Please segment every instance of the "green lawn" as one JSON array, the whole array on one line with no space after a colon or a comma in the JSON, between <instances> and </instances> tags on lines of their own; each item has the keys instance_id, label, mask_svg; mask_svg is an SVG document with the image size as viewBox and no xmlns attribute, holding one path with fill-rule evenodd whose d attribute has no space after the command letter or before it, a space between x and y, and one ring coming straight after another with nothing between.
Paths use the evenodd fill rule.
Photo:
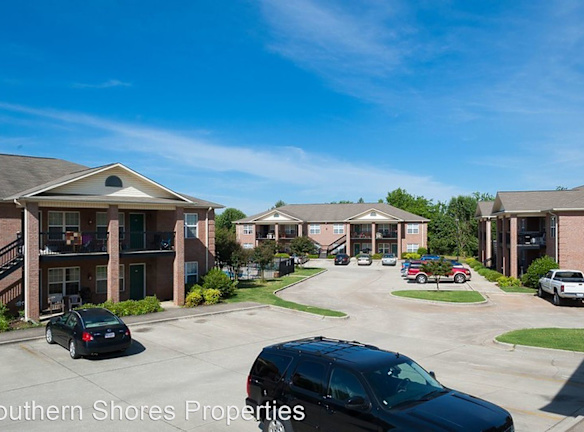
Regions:
<instances>
[{"instance_id":1,"label":"green lawn","mask_svg":"<svg viewBox=\"0 0 584 432\"><path fill-rule=\"evenodd\" d=\"M472 303L481 302L485 300L481 294L475 291L450 291L446 290L442 291L430 290L402 290L398 291L393 291L392 294L398 296L417 299L437 301L457 303Z\"/></svg>"},{"instance_id":2,"label":"green lawn","mask_svg":"<svg viewBox=\"0 0 584 432\"><path fill-rule=\"evenodd\" d=\"M538 328L540 329L528 329L516 330L497 336L495 340L512 344L524 345L531 346L584 352L584 329Z\"/></svg>"},{"instance_id":3,"label":"green lawn","mask_svg":"<svg viewBox=\"0 0 584 432\"><path fill-rule=\"evenodd\" d=\"M511 286L507 287L500 287L500 289L506 292L511 293L522 293L535 294L536 290L534 289L521 286L520 287L514 286L515 287Z\"/></svg>"},{"instance_id":4,"label":"green lawn","mask_svg":"<svg viewBox=\"0 0 584 432\"><path fill-rule=\"evenodd\" d=\"M230 302L254 302L278 306L325 316L340 317L347 316L342 312L290 302L283 299L273 293L277 290L322 271L322 268L299 268L293 273L280 278L269 280L262 282L260 280L250 281L240 281L235 295L225 301Z\"/></svg>"}]
</instances>

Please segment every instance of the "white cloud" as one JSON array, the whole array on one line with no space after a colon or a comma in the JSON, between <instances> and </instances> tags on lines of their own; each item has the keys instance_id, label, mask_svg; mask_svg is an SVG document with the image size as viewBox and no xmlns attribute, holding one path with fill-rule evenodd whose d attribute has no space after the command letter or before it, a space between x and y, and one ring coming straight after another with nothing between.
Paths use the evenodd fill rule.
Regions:
<instances>
[{"instance_id":1,"label":"white cloud","mask_svg":"<svg viewBox=\"0 0 584 432\"><path fill-rule=\"evenodd\" d=\"M133 85L128 82L124 82L119 80L113 79L109 80L101 83L96 84L80 83L76 83L72 84L72 88L85 88L100 89L116 87L129 87Z\"/></svg>"}]
</instances>

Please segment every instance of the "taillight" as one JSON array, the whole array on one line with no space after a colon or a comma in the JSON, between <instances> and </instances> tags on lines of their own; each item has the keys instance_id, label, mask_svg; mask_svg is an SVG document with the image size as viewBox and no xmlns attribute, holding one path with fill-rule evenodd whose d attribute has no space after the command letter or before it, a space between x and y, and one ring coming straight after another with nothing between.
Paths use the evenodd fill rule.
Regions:
<instances>
[{"instance_id":1,"label":"taillight","mask_svg":"<svg viewBox=\"0 0 584 432\"><path fill-rule=\"evenodd\" d=\"M247 384L246 389L248 397L251 397L251 375L249 375L247 379Z\"/></svg>"},{"instance_id":2,"label":"taillight","mask_svg":"<svg viewBox=\"0 0 584 432\"><path fill-rule=\"evenodd\" d=\"M562 286L560 287L562 294L564 291L564 285L560 285Z\"/></svg>"},{"instance_id":3,"label":"taillight","mask_svg":"<svg viewBox=\"0 0 584 432\"><path fill-rule=\"evenodd\" d=\"M84 342L88 342L93 340L94 339L92 335L91 334L87 332L83 332L82 337L82 341Z\"/></svg>"},{"instance_id":4,"label":"taillight","mask_svg":"<svg viewBox=\"0 0 584 432\"><path fill-rule=\"evenodd\" d=\"M129 329L126 329L125 333L125 337L126 336L130 337L131 335L131 333Z\"/></svg>"}]
</instances>

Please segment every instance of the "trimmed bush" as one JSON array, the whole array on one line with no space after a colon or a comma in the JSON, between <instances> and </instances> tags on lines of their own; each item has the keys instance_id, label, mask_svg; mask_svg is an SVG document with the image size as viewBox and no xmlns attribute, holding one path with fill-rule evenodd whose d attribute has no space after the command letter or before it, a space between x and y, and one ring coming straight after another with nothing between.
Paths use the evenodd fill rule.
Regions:
<instances>
[{"instance_id":1,"label":"trimmed bush","mask_svg":"<svg viewBox=\"0 0 584 432\"><path fill-rule=\"evenodd\" d=\"M510 277L502 276L497 280L497 284L501 287L520 287L522 282L518 279L514 277Z\"/></svg>"},{"instance_id":2,"label":"trimmed bush","mask_svg":"<svg viewBox=\"0 0 584 432\"><path fill-rule=\"evenodd\" d=\"M308 258L313 259L318 259L319 257L319 255L317 254L308 254Z\"/></svg>"},{"instance_id":3,"label":"trimmed bush","mask_svg":"<svg viewBox=\"0 0 584 432\"><path fill-rule=\"evenodd\" d=\"M416 260L421 258L421 255L418 253L402 253L402 259L409 259Z\"/></svg>"},{"instance_id":4,"label":"trimmed bush","mask_svg":"<svg viewBox=\"0 0 584 432\"><path fill-rule=\"evenodd\" d=\"M159 300L154 296L148 296L141 300L129 300L116 303L109 301L99 304L85 304L75 309L84 309L100 307L107 309L116 315L121 317L123 316L140 315L163 311Z\"/></svg>"},{"instance_id":5,"label":"trimmed bush","mask_svg":"<svg viewBox=\"0 0 584 432\"><path fill-rule=\"evenodd\" d=\"M273 256L276 258L290 258L290 255L287 253L277 253Z\"/></svg>"},{"instance_id":6,"label":"trimmed bush","mask_svg":"<svg viewBox=\"0 0 584 432\"><path fill-rule=\"evenodd\" d=\"M336 255L327 255L327 259L335 259L336 257Z\"/></svg>"},{"instance_id":7,"label":"trimmed bush","mask_svg":"<svg viewBox=\"0 0 584 432\"><path fill-rule=\"evenodd\" d=\"M427 248L421 247L419 247L417 251L418 254L423 255L428 253L428 252Z\"/></svg>"},{"instance_id":8,"label":"trimmed bush","mask_svg":"<svg viewBox=\"0 0 584 432\"><path fill-rule=\"evenodd\" d=\"M532 262L526 272L522 277L522 281L524 286L533 288L537 288L539 280L542 277L550 270L559 268L558 264L556 263L554 259L548 256L544 256L539 258L538 258Z\"/></svg>"},{"instance_id":9,"label":"trimmed bush","mask_svg":"<svg viewBox=\"0 0 584 432\"><path fill-rule=\"evenodd\" d=\"M236 282L232 281L230 277L226 275L222 270L216 268L211 270L205 275L203 279L203 283L202 287L206 290L211 289L215 289L220 291L222 298L226 298L232 295L235 291L236 286Z\"/></svg>"},{"instance_id":10,"label":"trimmed bush","mask_svg":"<svg viewBox=\"0 0 584 432\"><path fill-rule=\"evenodd\" d=\"M189 308L195 307L202 304L204 300L203 294L204 290L200 285L194 285L189 291L185 299L185 307L191 307Z\"/></svg>"},{"instance_id":11,"label":"trimmed bush","mask_svg":"<svg viewBox=\"0 0 584 432\"><path fill-rule=\"evenodd\" d=\"M205 304L210 305L219 303L223 294L217 289L208 289L203 291L203 295L205 302Z\"/></svg>"},{"instance_id":12,"label":"trimmed bush","mask_svg":"<svg viewBox=\"0 0 584 432\"><path fill-rule=\"evenodd\" d=\"M382 258L382 254L378 253L372 255L372 259L378 260Z\"/></svg>"},{"instance_id":13,"label":"trimmed bush","mask_svg":"<svg viewBox=\"0 0 584 432\"><path fill-rule=\"evenodd\" d=\"M8 310L6 306L2 303L0 301L0 332L4 332L9 330L10 328L10 319L8 315Z\"/></svg>"}]
</instances>

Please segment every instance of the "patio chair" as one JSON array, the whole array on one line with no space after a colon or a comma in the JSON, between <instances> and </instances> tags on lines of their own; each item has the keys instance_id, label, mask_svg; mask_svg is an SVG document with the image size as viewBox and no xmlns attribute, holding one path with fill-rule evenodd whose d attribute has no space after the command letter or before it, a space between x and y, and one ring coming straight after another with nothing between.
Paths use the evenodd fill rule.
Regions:
<instances>
[{"instance_id":1,"label":"patio chair","mask_svg":"<svg viewBox=\"0 0 584 432\"><path fill-rule=\"evenodd\" d=\"M51 294L48 298L49 308L49 312L52 313L56 311L63 312L64 312L64 301L63 294Z\"/></svg>"},{"instance_id":2,"label":"patio chair","mask_svg":"<svg viewBox=\"0 0 584 432\"><path fill-rule=\"evenodd\" d=\"M69 311L76 307L81 306L82 304L82 300L81 296L76 294L77 295L69 295L67 299L68 301L68 309Z\"/></svg>"}]
</instances>

